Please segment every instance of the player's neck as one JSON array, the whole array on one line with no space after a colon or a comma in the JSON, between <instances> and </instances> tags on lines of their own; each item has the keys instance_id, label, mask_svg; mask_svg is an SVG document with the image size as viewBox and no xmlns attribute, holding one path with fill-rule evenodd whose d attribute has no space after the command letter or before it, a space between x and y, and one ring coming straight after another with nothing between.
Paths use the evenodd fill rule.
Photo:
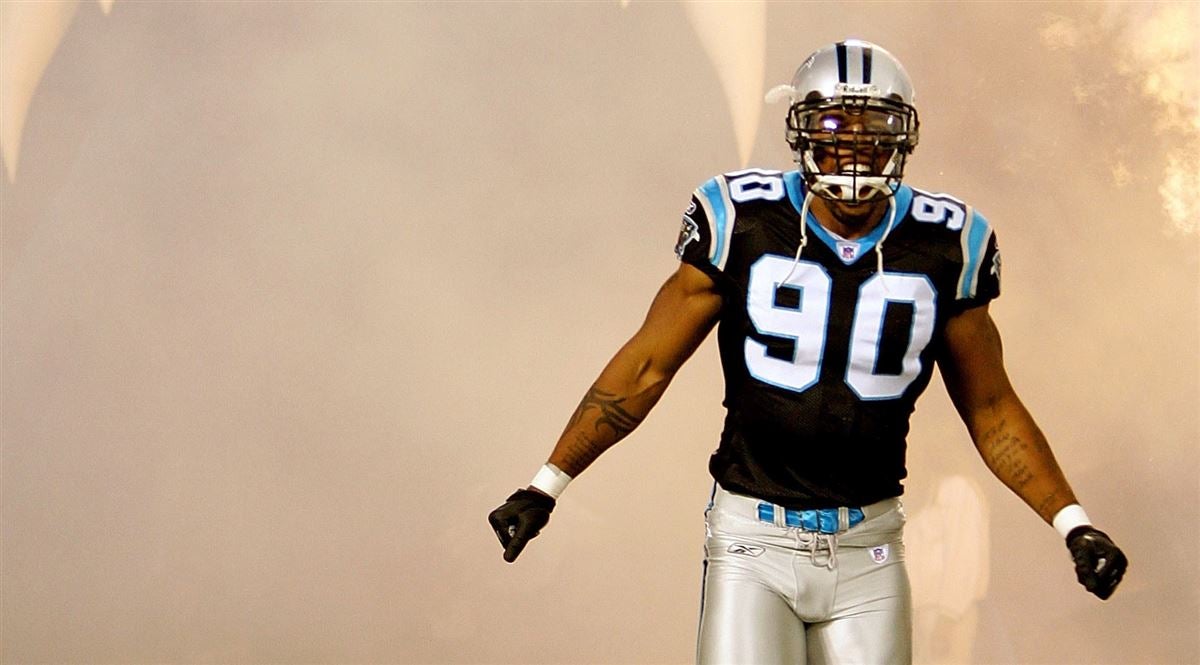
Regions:
<instances>
[{"instance_id":1,"label":"player's neck","mask_svg":"<svg viewBox=\"0 0 1200 665\"><path fill-rule=\"evenodd\" d=\"M882 222L888 210L888 202L886 198L882 200L860 205L854 205L832 202L815 196L810 207L811 213L824 228L848 240L856 239L867 235Z\"/></svg>"}]
</instances>

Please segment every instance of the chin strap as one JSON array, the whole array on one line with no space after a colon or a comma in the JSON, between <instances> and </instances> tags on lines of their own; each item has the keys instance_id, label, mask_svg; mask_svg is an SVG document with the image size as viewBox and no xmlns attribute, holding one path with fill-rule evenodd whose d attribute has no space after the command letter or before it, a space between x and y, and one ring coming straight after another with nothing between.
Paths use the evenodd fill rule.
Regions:
<instances>
[{"instance_id":1,"label":"chin strap","mask_svg":"<svg viewBox=\"0 0 1200 665\"><path fill-rule=\"evenodd\" d=\"M793 275L799 263L804 248L807 244L807 219L811 203L814 195L810 188L806 193L800 210L801 222L800 228L801 236L790 270L779 284L785 284ZM888 200L889 211L888 220L883 233L875 246L877 273L882 275L884 271L883 258L883 245L894 227L897 210L895 199L895 190L891 190ZM887 292L887 283L885 278L883 285L885 293Z\"/></svg>"},{"instance_id":2,"label":"chin strap","mask_svg":"<svg viewBox=\"0 0 1200 665\"><path fill-rule=\"evenodd\" d=\"M786 284L788 279L793 275L797 267L803 250L807 243L807 217L813 195L812 191L808 190L803 201L800 213L801 221L800 226L801 236L795 256L790 269L786 276L781 280L780 284Z\"/></svg>"}]
</instances>

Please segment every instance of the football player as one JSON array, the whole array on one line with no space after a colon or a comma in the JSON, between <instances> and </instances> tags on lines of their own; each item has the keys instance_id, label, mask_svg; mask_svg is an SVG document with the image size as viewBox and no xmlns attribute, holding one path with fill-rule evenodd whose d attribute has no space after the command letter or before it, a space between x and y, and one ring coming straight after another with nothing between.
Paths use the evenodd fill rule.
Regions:
<instances>
[{"instance_id":1,"label":"football player","mask_svg":"<svg viewBox=\"0 0 1200 665\"><path fill-rule=\"evenodd\" d=\"M971 206L951 196L923 191L902 183L906 161L917 145L919 124L912 83L901 64L887 51L866 41L848 40L820 49L805 60L789 84L772 90L767 99L787 99L786 135L798 169L786 172L752 169L717 176L698 187L684 215L675 251L682 262L660 289L641 328L615 355L583 397L541 471L488 516L510 563L547 523L561 491L607 449L633 431L657 402L675 374L715 325L725 381L726 425L709 466L716 483L706 516L708 532L698 648L698 662L827 662L902 663L911 661L911 603L902 545L906 436L915 402L938 364L951 397L987 467L1065 539L1079 582L1102 600L1111 596L1126 569L1127 559L1109 536L1094 527L1074 496L1042 433L1014 391L1003 365L1000 336L987 308L1000 291L1000 255L991 223Z\"/></svg>"}]
</instances>

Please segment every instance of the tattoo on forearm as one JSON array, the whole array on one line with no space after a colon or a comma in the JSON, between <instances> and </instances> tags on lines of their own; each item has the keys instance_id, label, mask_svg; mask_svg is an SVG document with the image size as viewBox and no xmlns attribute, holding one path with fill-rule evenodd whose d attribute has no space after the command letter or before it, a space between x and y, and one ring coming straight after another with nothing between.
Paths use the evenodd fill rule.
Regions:
<instances>
[{"instance_id":1,"label":"tattoo on forearm","mask_svg":"<svg viewBox=\"0 0 1200 665\"><path fill-rule=\"evenodd\" d=\"M1035 476L1027 464L1026 456L1030 448L1029 444L1009 431L1006 419L1001 421L984 433L980 440L983 456L996 475L1015 490L1023 489Z\"/></svg>"},{"instance_id":2,"label":"tattoo on forearm","mask_svg":"<svg viewBox=\"0 0 1200 665\"><path fill-rule=\"evenodd\" d=\"M1060 492L1056 490L1043 499L1037 506L1036 511L1039 515L1048 516L1052 506L1057 502L1059 502Z\"/></svg>"},{"instance_id":3,"label":"tattoo on forearm","mask_svg":"<svg viewBox=\"0 0 1200 665\"><path fill-rule=\"evenodd\" d=\"M629 433L641 422L642 418L632 415L623 408L622 404L627 398L603 391L593 387L589 389L581 401L568 424L568 428L572 427L579 423L590 410L597 409L601 412L595 421L594 428L595 432L599 433L602 427L608 427L618 439Z\"/></svg>"},{"instance_id":4,"label":"tattoo on forearm","mask_svg":"<svg viewBox=\"0 0 1200 665\"><path fill-rule=\"evenodd\" d=\"M576 475L594 461L607 447L593 440L583 433L578 433L567 445L563 453L563 458L562 470L572 476Z\"/></svg>"},{"instance_id":5,"label":"tattoo on forearm","mask_svg":"<svg viewBox=\"0 0 1200 665\"><path fill-rule=\"evenodd\" d=\"M1058 468L1048 444L1036 427L1020 424L1016 427L1010 426L1008 420L1002 417L992 427L980 435L977 443L980 452L988 466L998 478L1013 490L1041 516L1048 520L1052 517L1051 512L1074 501L1074 496Z\"/></svg>"},{"instance_id":6,"label":"tattoo on forearm","mask_svg":"<svg viewBox=\"0 0 1200 665\"><path fill-rule=\"evenodd\" d=\"M610 446L636 428L643 418L630 413L621 405L628 399L593 387L587 391L567 425L568 430L579 424L593 410L599 410L591 431L579 431L570 442L564 453L567 464L577 471L586 467ZM603 427L611 431L611 436L607 436L602 431Z\"/></svg>"}]
</instances>

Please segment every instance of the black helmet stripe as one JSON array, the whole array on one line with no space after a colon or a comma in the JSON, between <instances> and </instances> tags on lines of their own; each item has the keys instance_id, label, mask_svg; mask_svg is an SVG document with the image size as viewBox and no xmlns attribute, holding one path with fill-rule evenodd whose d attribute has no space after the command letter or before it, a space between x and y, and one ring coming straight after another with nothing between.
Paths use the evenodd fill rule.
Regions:
<instances>
[{"instance_id":1,"label":"black helmet stripe","mask_svg":"<svg viewBox=\"0 0 1200 665\"><path fill-rule=\"evenodd\" d=\"M843 83L864 84L870 84L872 76L872 48L865 44L853 42L838 42L836 46L839 82Z\"/></svg>"}]
</instances>

